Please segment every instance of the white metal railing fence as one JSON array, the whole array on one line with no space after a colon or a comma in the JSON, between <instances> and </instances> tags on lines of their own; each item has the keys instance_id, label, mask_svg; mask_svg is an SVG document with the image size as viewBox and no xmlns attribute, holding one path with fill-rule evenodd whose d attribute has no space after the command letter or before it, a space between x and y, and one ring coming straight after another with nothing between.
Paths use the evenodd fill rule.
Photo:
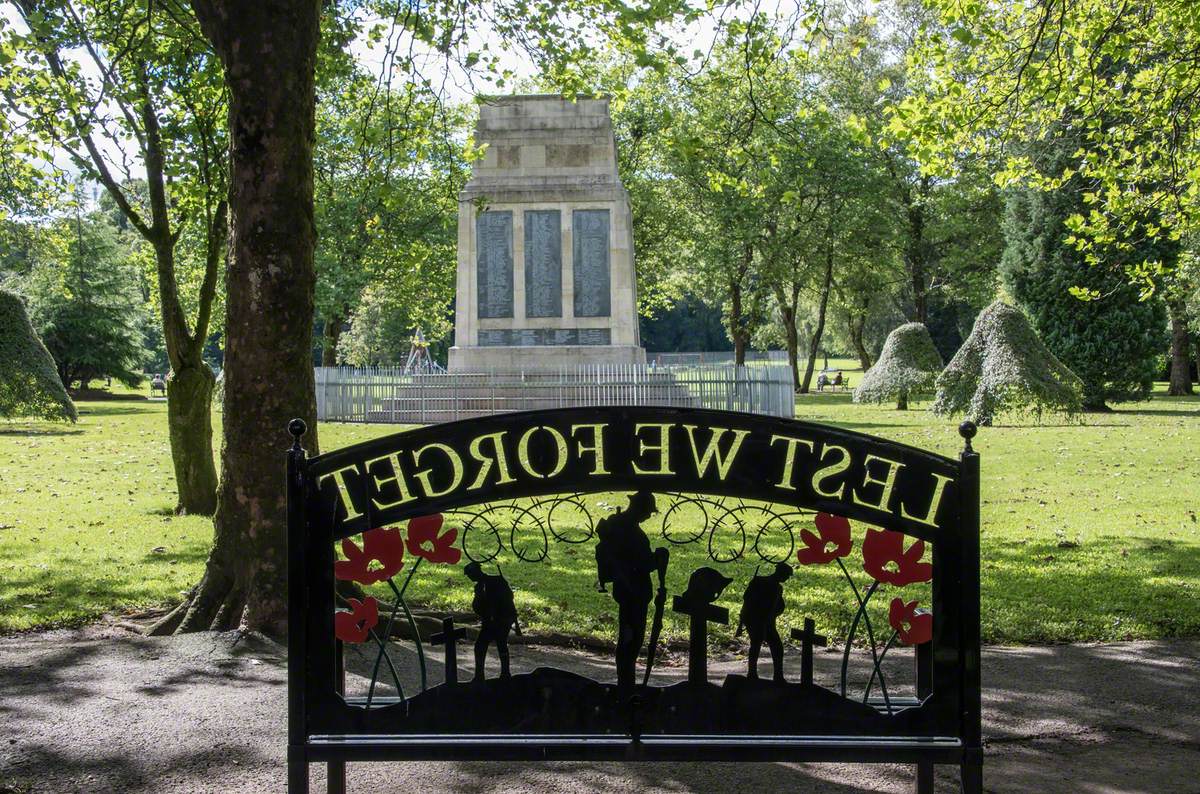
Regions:
<instances>
[{"instance_id":1,"label":"white metal railing fence","mask_svg":"<svg viewBox=\"0 0 1200 794\"><path fill-rule=\"evenodd\" d=\"M712 364L733 365L735 358L734 350L728 351L676 352L647 353L648 361L654 366L688 366ZM787 350L748 351L744 355L744 362L749 363L787 363Z\"/></svg>"},{"instance_id":2,"label":"white metal railing fence","mask_svg":"<svg viewBox=\"0 0 1200 794\"><path fill-rule=\"evenodd\" d=\"M589 366L553 371L405 374L401 367L319 367L315 369L318 418L324 421L428 424L522 410L603 405L652 405L732 410L789 418L794 417L794 391L791 370L786 366L767 364L750 367L711 365L667 367L631 366Z\"/></svg>"}]
</instances>

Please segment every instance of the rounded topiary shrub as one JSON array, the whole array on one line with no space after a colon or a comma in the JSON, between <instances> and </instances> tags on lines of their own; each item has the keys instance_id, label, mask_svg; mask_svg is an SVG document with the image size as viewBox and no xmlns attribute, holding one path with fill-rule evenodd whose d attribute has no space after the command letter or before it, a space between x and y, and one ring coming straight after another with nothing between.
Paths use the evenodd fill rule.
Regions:
<instances>
[{"instance_id":1,"label":"rounded topiary shrub","mask_svg":"<svg viewBox=\"0 0 1200 794\"><path fill-rule=\"evenodd\" d=\"M910 395L933 392L936 380L943 367L943 362L925 325L917 321L899 326L890 333L886 340L878 361L865 374L854 394L854 402L880 403L895 400L899 410L907 410Z\"/></svg>"},{"instance_id":2,"label":"rounded topiary shrub","mask_svg":"<svg viewBox=\"0 0 1200 794\"><path fill-rule=\"evenodd\" d=\"M11 292L0 290L0 417L26 416L39 418L77 420L77 412L57 373L55 362L33 329L21 299Z\"/></svg>"},{"instance_id":3,"label":"rounded topiary shrub","mask_svg":"<svg viewBox=\"0 0 1200 794\"><path fill-rule=\"evenodd\" d=\"M1074 414L1082 409L1082 381L1049 351L1036 334L1026 317L1017 309L1001 301L995 301L980 314L969 337L937 380L937 395L931 410L940 414L963 414L980 424L990 424L995 417L1005 413L1040 415L1044 410Z\"/></svg>"}]
</instances>

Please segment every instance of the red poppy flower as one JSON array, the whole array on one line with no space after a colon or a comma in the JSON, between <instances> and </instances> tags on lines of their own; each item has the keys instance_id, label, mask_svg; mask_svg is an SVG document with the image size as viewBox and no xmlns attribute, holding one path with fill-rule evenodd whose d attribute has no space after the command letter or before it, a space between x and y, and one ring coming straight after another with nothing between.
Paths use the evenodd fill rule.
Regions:
<instances>
[{"instance_id":1,"label":"red poppy flower","mask_svg":"<svg viewBox=\"0 0 1200 794\"><path fill-rule=\"evenodd\" d=\"M924 541L917 539L907 551L903 549L904 535L895 531L869 529L862 546L864 561L863 568L877 581L898 586L930 581L932 577L932 564L921 562L925 546ZM887 567L894 564L893 568Z\"/></svg>"},{"instance_id":2,"label":"red poppy flower","mask_svg":"<svg viewBox=\"0 0 1200 794\"><path fill-rule=\"evenodd\" d=\"M441 513L428 516L411 519L408 525L407 546L409 554L423 558L432 563L440 563L457 564L461 558L461 551L453 546L459 530L450 527L445 533L438 535L444 521Z\"/></svg>"},{"instance_id":3,"label":"red poppy flower","mask_svg":"<svg viewBox=\"0 0 1200 794\"><path fill-rule=\"evenodd\" d=\"M364 584L370 584L387 580L403 568L404 544L400 529L395 527L385 528L380 527L363 532L363 544L361 549L349 538L342 540L342 551L346 559L341 561L335 561L334 570L336 579L351 580ZM378 563L378 567L372 567L372 563Z\"/></svg>"},{"instance_id":4,"label":"red poppy flower","mask_svg":"<svg viewBox=\"0 0 1200 794\"><path fill-rule=\"evenodd\" d=\"M806 528L799 532L804 545L797 553L797 561L802 565L825 564L838 558L847 556L852 549L851 530L850 523L846 518L826 513L818 513L815 518L816 534Z\"/></svg>"},{"instance_id":5,"label":"red poppy flower","mask_svg":"<svg viewBox=\"0 0 1200 794\"><path fill-rule=\"evenodd\" d=\"M909 645L918 645L932 640L933 614L923 609L917 609L917 600L906 603L898 597L891 601L889 612L889 623L896 630L901 641Z\"/></svg>"},{"instance_id":6,"label":"red poppy flower","mask_svg":"<svg viewBox=\"0 0 1200 794\"><path fill-rule=\"evenodd\" d=\"M357 643L365 641L370 631L379 621L378 603L374 597L367 597L362 601L352 598L348 599L351 611L336 611L334 616L335 630L335 636L344 642Z\"/></svg>"}]
</instances>

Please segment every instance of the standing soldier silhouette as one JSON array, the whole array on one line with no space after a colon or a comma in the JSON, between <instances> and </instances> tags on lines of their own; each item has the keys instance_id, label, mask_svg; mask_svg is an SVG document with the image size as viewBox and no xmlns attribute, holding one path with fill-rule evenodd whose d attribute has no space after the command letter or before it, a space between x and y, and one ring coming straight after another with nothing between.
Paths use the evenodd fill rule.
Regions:
<instances>
[{"instance_id":1,"label":"standing soldier silhouette","mask_svg":"<svg viewBox=\"0 0 1200 794\"><path fill-rule=\"evenodd\" d=\"M736 637L745 627L750 640L748 678L758 679L757 665L764 638L771 652L774 671L774 680L784 682L783 665L783 643L775 622L784 610L783 584L792 576L793 570L788 564L779 561L771 574L753 577L745 590Z\"/></svg>"},{"instance_id":2,"label":"standing soldier silhouette","mask_svg":"<svg viewBox=\"0 0 1200 794\"><path fill-rule=\"evenodd\" d=\"M627 508L603 519L597 525L598 542L595 550L599 591L605 592L605 584L611 583L613 599L618 603L618 630L616 659L618 690L631 691L635 685L637 659L646 634L647 613L654 591L651 577L656 571L663 577L667 563L667 551L664 547L652 552L648 537L639 525L658 511L654 497L649 491L638 491L632 495Z\"/></svg>"},{"instance_id":3,"label":"standing soldier silhouette","mask_svg":"<svg viewBox=\"0 0 1200 794\"><path fill-rule=\"evenodd\" d=\"M475 583L472 608L479 617L481 625L475 645L475 668L474 681L484 681L486 657L489 643L495 642L501 666L501 678L510 678L509 654L507 642L508 636L517 620L513 593L508 583L502 575L484 574L478 562L470 562L464 568L465 575Z\"/></svg>"}]
</instances>

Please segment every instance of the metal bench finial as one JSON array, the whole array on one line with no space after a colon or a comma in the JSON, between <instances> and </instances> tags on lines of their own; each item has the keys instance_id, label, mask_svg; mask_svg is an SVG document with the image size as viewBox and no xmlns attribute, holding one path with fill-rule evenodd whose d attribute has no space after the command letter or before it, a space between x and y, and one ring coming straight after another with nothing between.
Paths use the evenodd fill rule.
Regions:
<instances>
[{"instance_id":1,"label":"metal bench finial","mask_svg":"<svg viewBox=\"0 0 1200 794\"><path fill-rule=\"evenodd\" d=\"M292 449L295 450L300 449L300 440L307 430L307 426L303 419L295 418L288 423L287 428L289 433L294 438Z\"/></svg>"},{"instance_id":2,"label":"metal bench finial","mask_svg":"<svg viewBox=\"0 0 1200 794\"><path fill-rule=\"evenodd\" d=\"M977 425L969 419L961 423L958 428L960 436L964 439L965 443L964 452L970 453L974 452L971 441L977 435L978 429Z\"/></svg>"}]
</instances>

